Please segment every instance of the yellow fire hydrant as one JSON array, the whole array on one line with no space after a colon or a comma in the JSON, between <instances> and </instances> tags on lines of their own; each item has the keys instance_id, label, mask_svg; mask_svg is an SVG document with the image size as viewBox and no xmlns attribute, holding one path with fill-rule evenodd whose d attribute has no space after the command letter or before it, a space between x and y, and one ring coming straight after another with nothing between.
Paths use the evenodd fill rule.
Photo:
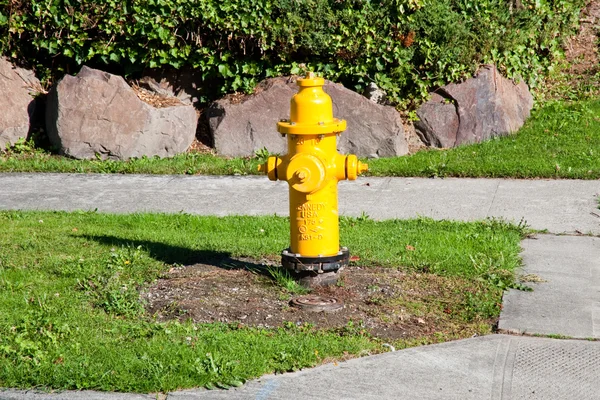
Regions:
<instances>
[{"instance_id":1,"label":"yellow fire hydrant","mask_svg":"<svg viewBox=\"0 0 600 400\"><path fill-rule=\"evenodd\" d=\"M310 286L335 283L342 268L349 264L349 252L347 248L340 248L339 238L338 193L337 183L341 180L355 180L359 174L368 170L368 165L360 162L355 155L340 155L336 148L337 136L346 129L346 121L334 118L331 97L323 91L324 79L316 77L310 71L306 77L297 81L300 90L291 99L290 119L280 121L277 125L278 132L287 137L288 153L283 156L271 156L264 165L259 166L259 171L266 172L270 180L286 180L289 185L290 211L290 248L282 251L282 265L293 272L303 284Z\"/></svg>"}]
</instances>

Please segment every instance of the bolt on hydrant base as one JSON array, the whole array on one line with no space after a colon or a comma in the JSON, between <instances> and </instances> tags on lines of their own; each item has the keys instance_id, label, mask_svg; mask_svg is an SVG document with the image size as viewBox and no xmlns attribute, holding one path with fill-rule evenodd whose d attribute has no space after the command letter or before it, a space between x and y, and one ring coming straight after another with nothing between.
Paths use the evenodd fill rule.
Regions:
<instances>
[{"instance_id":1,"label":"bolt on hydrant base","mask_svg":"<svg viewBox=\"0 0 600 400\"><path fill-rule=\"evenodd\" d=\"M278 130L282 135L287 136L288 152L285 156L271 156L264 165L259 166L260 171L266 172L270 180L284 180L289 183L290 213L290 247L282 252L282 265L304 281L329 281L334 279L316 279L323 274L333 275L336 281L340 271L349 263L349 252L347 248L341 248L339 241L338 180L355 180L359 174L367 170L368 166L360 162L355 155L342 155L337 152L337 136L346 129L346 121L334 118L331 98L323 91L324 79L315 77L311 72L306 77L297 81L300 91L291 99L290 119L280 121L277 125Z\"/></svg>"}]
</instances>

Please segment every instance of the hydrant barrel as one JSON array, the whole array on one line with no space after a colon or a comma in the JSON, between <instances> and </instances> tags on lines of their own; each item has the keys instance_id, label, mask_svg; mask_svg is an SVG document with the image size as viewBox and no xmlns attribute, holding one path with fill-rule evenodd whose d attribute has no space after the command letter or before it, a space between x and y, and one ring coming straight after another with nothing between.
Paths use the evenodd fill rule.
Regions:
<instances>
[{"instance_id":1,"label":"hydrant barrel","mask_svg":"<svg viewBox=\"0 0 600 400\"><path fill-rule=\"evenodd\" d=\"M333 167L337 170L337 165L327 165L331 161L343 164L343 159L328 160L325 154L336 154L336 135L332 133L323 136L315 135L288 135L288 147L295 155L290 159L286 173L286 179L290 186L290 252L308 257L334 256L340 251L339 242L339 226L337 186L339 176L327 170Z\"/></svg>"},{"instance_id":2,"label":"hydrant barrel","mask_svg":"<svg viewBox=\"0 0 600 400\"><path fill-rule=\"evenodd\" d=\"M290 209L290 247L282 252L282 265L298 273L319 274L336 273L349 263L349 251L345 248L341 248L339 243L338 180L354 180L361 173L367 170L368 166L362 163L353 155L343 156L336 151L337 137L346 127L346 121L334 118L331 98L323 90L324 80L310 73L304 78L297 81L300 91L291 99L290 110L290 119L280 121L276 126L280 133L287 136L288 152L285 156L271 156L265 165L258 167L272 180L285 180L289 185Z\"/></svg>"}]
</instances>

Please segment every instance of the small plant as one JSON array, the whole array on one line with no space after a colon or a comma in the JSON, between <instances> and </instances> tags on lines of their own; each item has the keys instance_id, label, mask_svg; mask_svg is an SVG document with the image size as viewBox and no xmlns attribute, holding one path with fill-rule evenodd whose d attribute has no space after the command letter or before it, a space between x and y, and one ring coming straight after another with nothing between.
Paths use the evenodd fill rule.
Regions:
<instances>
[{"instance_id":1,"label":"small plant","mask_svg":"<svg viewBox=\"0 0 600 400\"><path fill-rule=\"evenodd\" d=\"M363 321L356 321L350 320L345 326L339 329L340 336L368 335L368 334L365 328Z\"/></svg>"},{"instance_id":2,"label":"small plant","mask_svg":"<svg viewBox=\"0 0 600 400\"><path fill-rule=\"evenodd\" d=\"M474 268L479 274L478 280L486 282L486 286L496 288L501 290L516 289L526 291L532 291L533 289L523 284L516 281L514 272L501 267L506 264L502 253L497 260L479 253L479 255L474 256L470 256Z\"/></svg>"},{"instance_id":3,"label":"small plant","mask_svg":"<svg viewBox=\"0 0 600 400\"><path fill-rule=\"evenodd\" d=\"M280 286L292 294L305 294L309 293L309 289L306 288L299 284L290 273L290 272L282 267L267 266L267 270L271 278Z\"/></svg>"},{"instance_id":4,"label":"small plant","mask_svg":"<svg viewBox=\"0 0 600 400\"><path fill-rule=\"evenodd\" d=\"M206 353L205 358L197 358L195 362L195 372L205 380L213 381L217 380L217 383L209 383L205 385L205 388L211 390L219 388L222 389L228 389L231 387L237 387L241 386L245 383L245 379L236 376L234 371L239 364L239 362L233 361L223 361L216 357L211 353Z\"/></svg>"},{"instance_id":5,"label":"small plant","mask_svg":"<svg viewBox=\"0 0 600 400\"><path fill-rule=\"evenodd\" d=\"M368 291L373 292L377 292L381 290L379 286L377 285L370 285L367 287Z\"/></svg>"},{"instance_id":6,"label":"small plant","mask_svg":"<svg viewBox=\"0 0 600 400\"><path fill-rule=\"evenodd\" d=\"M379 294L374 294L365 300L366 304L373 305L381 305L385 304L386 300L387 300L383 295Z\"/></svg>"},{"instance_id":7,"label":"small plant","mask_svg":"<svg viewBox=\"0 0 600 400\"><path fill-rule=\"evenodd\" d=\"M139 297L138 284L134 279L127 277L126 269L134 268L141 261L143 257L140 246L135 248L130 246L122 248L117 251L112 251L104 269L102 273L93 276L87 279L79 280L79 287L90 295L93 299L94 305L103 309L110 314L121 316L132 317L137 316L143 313L144 309L143 305Z\"/></svg>"},{"instance_id":8,"label":"small plant","mask_svg":"<svg viewBox=\"0 0 600 400\"><path fill-rule=\"evenodd\" d=\"M340 222L340 226L346 227L349 226L354 226L357 224L364 223L370 221L371 219L369 215L366 212L362 211L360 215L361 216L356 217L348 216L342 216L339 218Z\"/></svg>"},{"instance_id":9,"label":"small plant","mask_svg":"<svg viewBox=\"0 0 600 400\"><path fill-rule=\"evenodd\" d=\"M21 317L19 322L10 328L9 333L0 339L0 358L4 356L18 363L29 363L37 365L47 360L51 351L57 347L62 341L67 340L71 332L71 329L68 324L62 322L52 315L56 312L46 304L46 298L32 298L27 301L29 305L29 311Z\"/></svg>"},{"instance_id":10,"label":"small plant","mask_svg":"<svg viewBox=\"0 0 600 400\"><path fill-rule=\"evenodd\" d=\"M258 162L262 164L266 162L271 155L271 154L267 148L265 147L263 147L255 152L255 157Z\"/></svg>"},{"instance_id":11,"label":"small plant","mask_svg":"<svg viewBox=\"0 0 600 400\"><path fill-rule=\"evenodd\" d=\"M556 339L573 339L573 337L571 336L559 334L548 334L544 336L549 338Z\"/></svg>"},{"instance_id":12,"label":"small plant","mask_svg":"<svg viewBox=\"0 0 600 400\"><path fill-rule=\"evenodd\" d=\"M479 318L487 319L496 317L499 313L501 306L500 300L493 290L488 290L478 289L474 291L466 291L464 294L464 302L462 305L460 314L465 321L472 321Z\"/></svg>"},{"instance_id":13,"label":"small plant","mask_svg":"<svg viewBox=\"0 0 600 400\"><path fill-rule=\"evenodd\" d=\"M237 158L232 160L232 164L231 171L234 175L247 175L249 172L255 170L252 167L253 164L251 159L247 157L243 157L241 158Z\"/></svg>"},{"instance_id":14,"label":"small plant","mask_svg":"<svg viewBox=\"0 0 600 400\"><path fill-rule=\"evenodd\" d=\"M442 163L438 164L431 164L426 167L422 170L423 175L434 178L440 177L444 177L447 175L446 170L446 165L445 163Z\"/></svg>"},{"instance_id":15,"label":"small plant","mask_svg":"<svg viewBox=\"0 0 600 400\"><path fill-rule=\"evenodd\" d=\"M490 230L505 229L516 229L524 238L530 231L529 226L526 220L522 217L516 225L509 221L503 218L493 217L487 217L482 223L489 226Z\"/></svg>"},{"instance_id":16,"label":"small plant","mask_svg":"<svg viewBox=\"0 0 600 400\"><path fill-rule=\"evenodd\" d=\"M365 211L362 211L360 216L355 219L359 222L366 222L372 219L370 217Z\"/></svg>"},{"instance_id":17,"label":"small plant","mask_svg":"<svg viewBox=\"0 0 600 400\"><path fill-rule=\"evenodd\" d=\"M32 139L27 140L26 138L20 137L12 146L7 144L5 151L6 153L15 155L30 154L38 152L36 148L34 140Z\"/></svg>"}]
</instances>

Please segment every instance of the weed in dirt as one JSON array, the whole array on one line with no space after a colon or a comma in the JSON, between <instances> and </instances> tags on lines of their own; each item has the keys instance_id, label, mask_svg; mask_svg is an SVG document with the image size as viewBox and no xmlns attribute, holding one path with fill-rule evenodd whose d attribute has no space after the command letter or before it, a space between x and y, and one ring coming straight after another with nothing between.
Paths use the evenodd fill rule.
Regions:
<instances>
[{"instance_id":1,"label":"weed in dirt","mask_svg":"<svg viewBox=\"0 0 600 400\"><path fill-rule=\"evenodd\" d=\"M306 288L299 284L293 277L288 270L281 267L268 266L267 270L271 278L275 281L277 285L285 289L291 294L305 294L309 293L309 289Z\"/></svg>"}]
</instances>

